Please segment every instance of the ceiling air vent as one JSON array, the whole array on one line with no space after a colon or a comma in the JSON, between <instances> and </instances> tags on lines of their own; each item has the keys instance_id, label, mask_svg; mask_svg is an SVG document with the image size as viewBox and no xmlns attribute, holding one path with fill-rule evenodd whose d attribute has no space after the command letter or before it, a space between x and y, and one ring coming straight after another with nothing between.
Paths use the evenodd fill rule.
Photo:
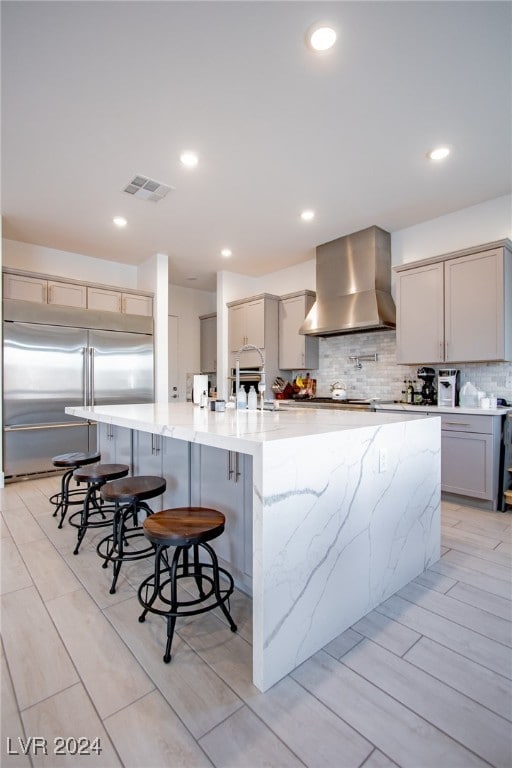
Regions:
<instances>
[{"instance_id":1,"label":"ceiling air vent","mask_svg":"<svg viewBox=\"0 0 512 768\"><path fill-rule=\"evenodd\" d=\"M141 175L136 175L124 189L124 192L139 198L150 201L157 202L165 197L171 189L174 190L175 188L157 181Z\"/></svg>"}]
</instances>

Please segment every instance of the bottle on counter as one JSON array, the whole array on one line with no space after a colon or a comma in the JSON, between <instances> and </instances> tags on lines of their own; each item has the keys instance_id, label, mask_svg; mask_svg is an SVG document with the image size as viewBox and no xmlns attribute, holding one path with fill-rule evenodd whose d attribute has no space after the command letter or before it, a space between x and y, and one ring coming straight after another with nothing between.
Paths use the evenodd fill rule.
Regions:
<instances>
[{"instance_id":1,"label":"bottle on counter","mask_svg":"<svg viewBox=\"0 0 512 768\"><path fill-rule=\"evenodd\" d=\"M203 391L200 398L200 408L205 408L207 405L208 400L207 395L205 390L203 390Z\"/></svg>"},{"instance_id":2,"label":"bottle on counter","mask_svg":"<svg viewBox=\"0 0 512 768\"><path fill-rule=\"evenodd\" d=\"M249 391L247 399L247 406L248 410L253 410L251 411L257 410L257 394L255 389L253 385L251 385Z\"/></svg>"},{"instance_id":3,"label":"bottle on counter","mask_svg":"<svg viewBox=\"0 0 512 768\"><path fill-rule=\"evenodd\" d=\"M406 400L407 404L414 404L414 398L415 392L413 384L411 380L409 380L408 383L406 396Z\"/></svg>"},{"instance_id":4,"label":"bottle on counter","mask_svg":"<svg viewBox=\"0 0 512 768\"><path fill-rule=\"evenodd\" d=\"M242 410L247 409L247 393L245 387L241 385L238 393L237 400L237 409Z\"/></svg>"}]
</instances>

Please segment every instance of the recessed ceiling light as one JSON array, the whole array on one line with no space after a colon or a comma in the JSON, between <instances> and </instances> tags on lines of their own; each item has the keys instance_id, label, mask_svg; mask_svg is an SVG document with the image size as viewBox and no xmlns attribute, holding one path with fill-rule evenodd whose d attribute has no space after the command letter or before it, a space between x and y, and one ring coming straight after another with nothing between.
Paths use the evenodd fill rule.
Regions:
<instances>
[{"instance_id":1,"label":"recessed ceiling light","mask_svg":"<svg viewBox=\"0 0 512 768\"><path fill-rule=\"evenodd\" d=\"M430 151L428 154L429 159L436 161L445 159L450 153L450 149L447 147L439 147Z\"/></svg>"},{"instance_id":2,"label":"recessed ceiling light","mask_svg":"<svg viewBox=\"0 0 512 768\"><path fill-rule=\"evenodd\" d=\"M117 227L122 228L126 226L127 225L127 221L124 217L118 216L117 216L113 218L113 222Z\"/></svg>"},{"instance_id":3,"label":"recessed ceiling light","mask_svg":"<svg viewBox=\"0 0 512 768\"><path fill-rule=\"evenodd\" d=\"M182 164L188 168L193 168L197 166L198 162L198 155L194 152L190 150L182 152L180 156L180 160Z\"/></svg>"},{"instance_id":4,"label":"recessed ceiling light","mask_svg":"<svg viewBox=\"0 0 512 768\"><path fill-rule=\"evenodd\" d=\"M300 215L301 219L304 221L310 221L314 219L315 215L315 214L313 210L304 210Z\"/></svg>"},{"instance_id":5,"label":"recessed ceiling light","mask_svg":"<svg viewBox=\"0 0 512 768\"><path fill-rule=\"evenodd\" d=\"M228 258L232 256L232 252L229 248L225 248L221 250L221 256L224 258Z\"/></svg>"},{"instance_id":6,"label":"recessed ceiling light","mask_svg":"<svg viewBox=\"0 0 512 768\"><path fill-rule=\"evenodd\" d=\"M316 23L307 30L306 40L309 47L316 52L324 52L333 47L337 37L336 32L330 25L323 23Z\"/></svg>"}]
</instances>

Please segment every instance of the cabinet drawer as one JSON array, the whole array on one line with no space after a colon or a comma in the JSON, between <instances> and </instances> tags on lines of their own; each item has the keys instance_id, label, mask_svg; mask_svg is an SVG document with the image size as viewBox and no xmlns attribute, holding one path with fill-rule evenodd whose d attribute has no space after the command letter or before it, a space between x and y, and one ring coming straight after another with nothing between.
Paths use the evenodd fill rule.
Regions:
<instances>
[{"instance_id":1,"label":"cabinet drawer","mask_svg":"<svg viewBox=\"0 0 512 768\"><path fill-rule=\"evenodd\" d=\"M485 434L493 434L493 417L484 415L462 414L441 414L441 426L442 430L470 432Z\"/></svg>"}]
</instances>

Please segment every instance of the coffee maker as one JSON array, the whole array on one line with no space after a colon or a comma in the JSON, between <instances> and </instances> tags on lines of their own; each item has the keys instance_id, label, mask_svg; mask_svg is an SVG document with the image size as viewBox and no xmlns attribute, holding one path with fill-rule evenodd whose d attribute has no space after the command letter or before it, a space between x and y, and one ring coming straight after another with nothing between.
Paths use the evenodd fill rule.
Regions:
<instances>
[{"instance_id":1,"label":"coffee maker","mask_svg":"<svg viewBox=\"0 0 512 768\"><path fill-rule=\"evenodd\" d=\"M435 370L429 367L422 367L417 370L417 377L423 381L423 385L421 389L421 405L435 405L437 402L437 394L433 382L436 375Z\"/></svg>"},{"instance_id":2,"label":"coffee maker","mask_svg":"<svg viewBox=\"0 0 512 768\"><path fill-rule=\"evenodd\" d=\"M459 370L453 369L440 369L438 377L438 405L445 407L453 407L459 405Z\"/></svg>"}]
</instances>

